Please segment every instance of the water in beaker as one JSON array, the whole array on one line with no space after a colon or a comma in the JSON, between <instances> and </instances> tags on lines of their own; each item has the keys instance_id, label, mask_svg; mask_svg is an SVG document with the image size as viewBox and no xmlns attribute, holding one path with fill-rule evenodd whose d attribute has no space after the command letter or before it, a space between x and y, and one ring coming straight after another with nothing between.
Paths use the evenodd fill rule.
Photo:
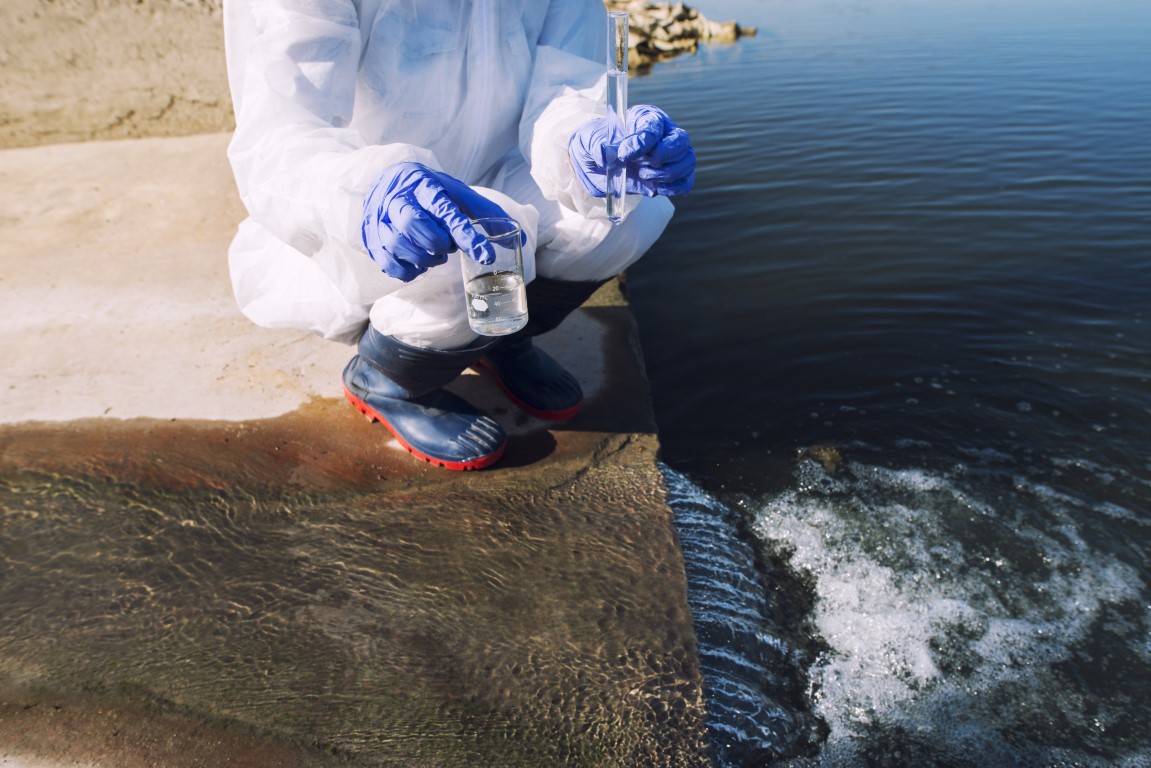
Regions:
<instances>
[{"instance_id":1,"label":"water in beaker","mask_svg":"<svg viewBox=\"0 0 1151 768\"><path fill-rule=\"evenodd\" d=\"M526 295L523 275L512 271L503 271L482 274L468 281L465 286L469 323L475 332L482 335L496 336L509 334L519 330L526 325L528 317Z\"/></svg>"}]
</instances>

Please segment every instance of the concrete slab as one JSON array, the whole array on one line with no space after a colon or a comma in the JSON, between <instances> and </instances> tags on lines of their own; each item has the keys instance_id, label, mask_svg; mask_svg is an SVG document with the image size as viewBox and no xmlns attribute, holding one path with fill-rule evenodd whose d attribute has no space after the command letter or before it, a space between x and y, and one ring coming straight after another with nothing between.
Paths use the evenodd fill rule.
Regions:
<instances>
[{"instance_id":1,"label":"concrete slab","mask_svg":"<svg viewBox=\"0 0 1151 768\"><path fill-rule=\"evenodd\" d=\"M632 318L617 283L608 285L543 344L581 377L589 398L584 413L565 426L539 423L511 407L484 375L464 375L453 387L505 424L513 438L499 466L479 473L451 473L417 462L342 400L338 375L351 349L302 334L256 328L235 310L226 274L225 248L242 213L224 156L226 134L0 150L0 393L0 766L439 765L706 765L702 700L682 564L657 464L658 443Z\"/></svg>"},{"instance_id":2,"label":"concrete slab","mask_svg":"<svg viewBox=\"0 0 1151 768\"><path fill-rule=\"evenodd\" d=\"M183 138L57 145L0 151L0 242L3 249L0 300L5 310L0 335L0 357L6 361L0 422L98 417L212 418L223 419L263 418L294 410L313 396L339 396L338 373L349 356L348 348L304 335L257 329L236 310L227 274L226 253L235 225L244 216L225 156L227 134Z\"/></svg>"}]
</instances>

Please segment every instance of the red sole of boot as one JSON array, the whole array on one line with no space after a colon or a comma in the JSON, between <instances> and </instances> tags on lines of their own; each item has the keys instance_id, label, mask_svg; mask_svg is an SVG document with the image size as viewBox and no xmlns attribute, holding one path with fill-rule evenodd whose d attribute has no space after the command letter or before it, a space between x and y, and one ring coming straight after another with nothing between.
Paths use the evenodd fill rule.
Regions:
<instances>
[{"instance_id":1,"label":"red sole of boot","mask_svg":"<svg viewBox=\"0 0 1151 768\"><path fill-rule=\"evenodd\" d=\"M500 446L494 453L466 462L457 462L445 460L430 456L414 448L409 444L403 438L384 417L344 386L344 393L347 400L362 414L372 422L377 422L386 427L399 443L403 447L414 456L426 462L449 470L462 471L476 470L488 467L497 462L503 455L506 447L506 443Z\"/></svg>"},{"instance_id":2,"label":"red sole of boot","mask_svg":"<svg viewBox=\"0 0 1151 768\"><path fill-rule=\"evenodd\" d=\"M511 402L534 417L539 419L556 422L561 422L570 420L582 410L584 403L582 399L575 405L565 409L557 410L544 410L536 408L519 399L506 385L495 368L485 359L481 359L477 364L493 375L500 389Z\"/></svg>"}]
</instances>

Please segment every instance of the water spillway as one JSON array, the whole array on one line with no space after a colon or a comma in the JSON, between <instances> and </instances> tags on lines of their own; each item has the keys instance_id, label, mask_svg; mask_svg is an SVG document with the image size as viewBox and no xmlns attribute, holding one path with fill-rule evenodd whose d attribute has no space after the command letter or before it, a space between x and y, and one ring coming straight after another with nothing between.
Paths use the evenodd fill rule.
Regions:
<instances>
[{"instance_id":1,"label":"water spillway","mask_svg":"<svg viewBox=\"0 0 1151 768\"><path fill-rule=\"evenodd\" d=\"M633 101L660 105L690 131L698 158L697 188L678 204L658 260L642 260L629 274L666 463L740 513L752 552L785 563L809 598L808 625L827 648L806 671L811 709L829 730L811 764L825 766L1143 766L1151 763L1146 690L1151 686L1151 574L1149 435L1151 171L1145 128L1151 116L1151 14L1147 5L1123 0L1035 4L1017 0L981 6L960 2L766 3L718 0L708 13L730 12L761 30L758 37L667 62L630 84ZM838 449L839 462L796 461L815 445Z\"/></svg>"}]
</instances>

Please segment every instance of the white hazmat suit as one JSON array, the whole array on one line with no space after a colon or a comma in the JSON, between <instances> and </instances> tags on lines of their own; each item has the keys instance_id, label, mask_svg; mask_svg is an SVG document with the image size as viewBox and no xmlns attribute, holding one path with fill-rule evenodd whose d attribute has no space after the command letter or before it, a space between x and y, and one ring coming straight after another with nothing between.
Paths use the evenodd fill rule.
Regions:
<instances>
[{"instance_id":1,"label":"white hazmat suit","mask_svg":"<svg viewBox=\"0 0 1151 768\"><path fill-rule=\"evenodd\" d=\"M528 240L524 253L526 275L571 281L601 280L617 275L653 245L670 219L673 205L664 197L629 197L630 216L614 228L603 214L603 200L589 196L574 175L567 146L576 127L603 114L606 10L599 0L228 0L224 4L228 74L238 123L228 154L249 217L241 224L228 254L234 290L241 310L258 325L301 329L353 343L369 321L377 331L414 346L453 350L476 340L466 321L458 253L407 284L387 276L369 256L360 238L364 198L383 169L410 160L449 173L499 204L524 227Z\"/></svg>"}]
</instances>

